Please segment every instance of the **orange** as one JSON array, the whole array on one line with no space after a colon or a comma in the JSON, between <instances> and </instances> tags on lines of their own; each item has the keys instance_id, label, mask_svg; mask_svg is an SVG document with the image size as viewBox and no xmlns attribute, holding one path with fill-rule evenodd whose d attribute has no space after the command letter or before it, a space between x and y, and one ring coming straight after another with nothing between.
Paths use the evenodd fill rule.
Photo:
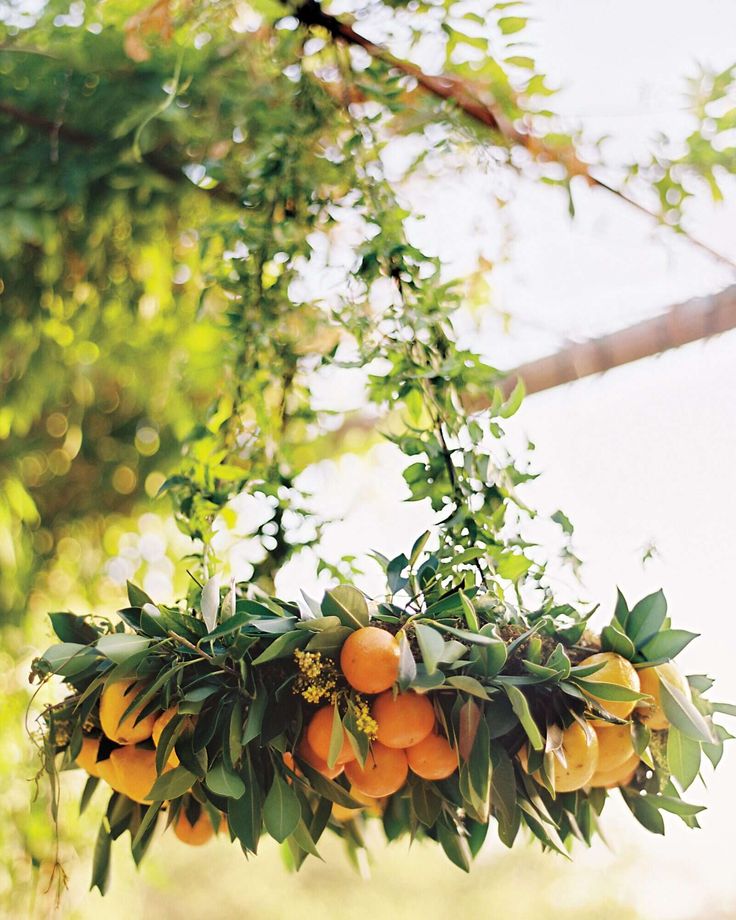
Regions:
<instances>
[{"instance_id":1,"label":"orange","mask_svg":"<svg viewBox=\"0 0 736 920\"><path fill-rule=\"evenodd\" d=\"M642 692L654 698L650 701L642 701L636 705L641 719L651 730L662 730L668 728L669 722L661 706L660 693L660 677L662 677L669 683L682 692L689 701L691 697L690 687L687 680L674 663L670 661L660 665L643 669L638 672Z\"/></svg>"},{"instance_id":2,"label":"orange","mask_svg":"<svg viewBox=\"0 0 736 920\"><path fill-rule=\"evenodd\" d=\"M331 813L333 819L340 823L344 823L352 820L361 814L364 810L362 807L353 809L339 804L340 803L333 803Z\"/></svg>"},{"instance_id":3,"label":"orange","mask_svg":"<svg viewBox=\"0 0 736 920\"><path fill-rule=\"evenodd\" d=\"M328 759L334 714L334 706L328 705L318 710L314 715L307 729L307 737L310 747L317 756L327 764ZM355 755L347 735L343 728L342 735L342 745L336 760L336 765L341 765L355 759Z\"/></svg>"},{"instance_id":4,"label":"orange","mask_svg":"<svg viewBox=\"0 0 736 920\"><path fill-rule=\"evenodd\" d=\"M147 797L157 778L155 763L156 751L131 745L118 748L112 751L110 758L112 769L112 777L109 783L115 790L122 793L132 800L142 804L150 804L152 800Z\"/></svg>"},{"instance_id":5,"label":"orange","mask_svg":"<svg viewBox=\"0 0 736 920\"><path fill-rule=\"evenodd\" d=\"M428 698L411 691L394 696L388 691L379 696L373 703L372 714L378 725L377 740L382 744L391 748L406 748L418 744L430 734L435 724L434 708Z\"/></svg>"},{"instance_id":6,"label":"orange","mask_svg":"<svg viewBox=\"0 0 736 920\"><path fill-rule=\"evenodd\" d=\"M213 836L215 832L208 813L205 808L201 808L199 815L192 825L186 813L186 808L182 807L179 813L174 828L174 832L178 839L185 843L195 846L200 846L208 842Z\"/></svg>"},{"instance_id":7,"label":"orange","mask_svg":"<svg viewBox=\"0 0 736 920\"><path fill-rule=\"evenodd\" d=\"M554 788L556 792L570 792L581 788L589 782L597 767L598 757L598 738L594 731L587 732L578 722L574 722L563 732L562 747L566 760L565 768L555 757L555 773Z\"/></svg>"},{"instance_id":8,"label":"orange","mask_svg":"<svg viewBox=\"0 0 736 920\"><path fill-rule=\"evenodd\" d=\"M111 740L119 744L133 744L145 740L151 736L156 719L156 713L151 714L134 724L140 708L136 709L120 724L120 718L141 688L141 683L131 680L125 680L107 684L101 694L99 711L101 726L106 736Z\"/></svg>"},{"instance_id":9,"label":"orange","mask_svg":"<svg viewBox=\"0 0 736 920\"><path fill-rule=\"evenodd\" d=\"M355 631L346 639L341 650L340 663L345 678L352 687L360 692L372 694L379 693L389 689L398 678L400 654L399 643L391 633L376 627L364 627Z\"/></svg>"},{"instance_id":10,"label":"orange","mask_svg":"<svg viewBox=\"0 0 736 920\"><path fill-rule=\"evenodd\" d=\"M317 771L329 779L334 779L343 772L343 765L336 763L334 767L330 768L325 761L314 752L309 743L307 736L303 735L296 752L298 758L304 761Z\"/></svg>"},{"instance_id":11,"label":"orange","mask_svg":"<svg viewBox=\"0 0 736 920\"><path fill-rule=\"evenodd\" d=\"M417 744L406 749L406 755L410 769L417 775L426 780L440 780L448 777L458 768L458 757L456 751L445 737L435 733L430 733L426 738Z\"/></svg>"},{"instance_id":12,"label":"orange","mask_svg":"<svg viewBox=\"0 0 736 920\"><path fill-rule=\"evenodd\" d=\"M372 743L364 768L355 760L345 765L345 772L351 784L357 791L376 798L391 795L400 789L405 783L408 773L408 764L405 752L401 750L387 747L377 741Z\"/></svg>"},{"instance_id":13,"label":"orange","mask_svg":"<svg viewBox=\"0 0 736 920\"><path fill-rule=\"evenodd\" d=\"M90 776L97 777L101 777L102 773L100 767L104 761L98 764L97 760L100 738L84 735L81 748L76 760L77 765L86 771Z\"/></svg>"},{"instance_id":14,"label":"orange","mask_svg":"<svg viewBox=\"0 0 736 920\"><path fill-rule=\"evenodd\" d=\"M554 761L554 779L553 786L556 792L569 792L582 788L590 781L596 770L598 759L598 740L595 732L590 729L590 736L578 722L574 722L563 731L562 748L566 761L565 768L555 756ZM528 772L528 751L525 745L517 754L525 771ZM539 781L538 772L533 776Z\"/></svg>"},{"instance_id":15,"label":"orange","mask_svg":"<svg viewBox=\"0 0 736 920\"><path fill-rule=\"evenodd\" d=\"M177 714L177 707L170 707L159 715L154 724L152 730L152 737L154 744L158 747L161 736L164 730L169 723ZM172 749L167 760L167 764L174 769L181 763L174 749Z\"/></svg>"},{"instance_id":16,"label":"orange","mask_svg":"<svg viewBox=\"0 0 736 920\"><path fill-rule=\"evenodd\" d=\"M594 787L610 788L627 785L631 780L635 774L641 759L636 753L632 753L632 755L616 767L608 771L597 771L592 777L589 784Z\"/></svg>"},{"instance_id":17,"label":"orange","mask_svg":"<svg viewBox=\"0 0 736 920\"><path fill-rule=\"evenodd\" d=\"M614 684L637 692L641 691L639 677L634 667L628 660L613 652L603 652L592 655L580 662L581 667L597 664L603 665L599 670L584 679L587 681ZM603 699L591 694L596 701L607 711L613 715L625 719L630 715L636 705L635 701L611 701ZM606 726L611 724L602 719L591 719L592 724L599 726Z\"/></svg>"},{"instance_id":18,"label":"orange","mask_svg":"<svg viewBox=\"0 0 736 920\"><path fill-rule=\"evenodd\" d=\"M601 773L613 770L630 758L633 753L633 747L630 724L620 725L610 725L596 728L599 755L596 771Z\"/></svg>"},{"instance_id":19,"label":"orange","mask_svg":"<svg viewBox=\"0 0 736 920\"><path fill-rule=\"evenodd\" d=\"M350 793L351 797L358 802L362 803L360 808L348 808L335 802L332 807L332 817L337 821L341 823L351 820L363 813L376 817L381 817L385 809L387 801L387 797L376 798L365 794L361 792L356 788L351 788Z\"/></svg>"}]
</instances>

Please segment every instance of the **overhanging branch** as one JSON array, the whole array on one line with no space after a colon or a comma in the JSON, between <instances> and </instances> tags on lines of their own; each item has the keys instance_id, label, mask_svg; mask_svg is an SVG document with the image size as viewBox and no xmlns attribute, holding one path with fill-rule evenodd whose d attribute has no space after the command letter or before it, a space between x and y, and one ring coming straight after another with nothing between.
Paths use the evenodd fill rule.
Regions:
<instances>
[{"instance_id":1,"label":"overhanging branch","mask_svg":"<svg viewBox=\"0 0 736 920\"><path fill-rule=\"evenodd\" d=\"M394 56L384 47L370 40L336 17L324 12L318 0L307 0L294 12L301 23L308 26L321 26L335 38L362 48L374 58L415 79L422 88L436 96L453 103L469 117L497 133L507 142L522 146L538 159L561 164L570 176L581 176L590 186L600 188L617 197L661 225L659 216L625 193L591 174L589 166L578 158L573 146L558 148L549 146L542 140L519 130L490 98L481 96L475 87L455 75L429 75L412 63ZM736 270L736 263L687 231L681 230L682 234L694 245L720 262Z\"/></svg>"}]
</instances>

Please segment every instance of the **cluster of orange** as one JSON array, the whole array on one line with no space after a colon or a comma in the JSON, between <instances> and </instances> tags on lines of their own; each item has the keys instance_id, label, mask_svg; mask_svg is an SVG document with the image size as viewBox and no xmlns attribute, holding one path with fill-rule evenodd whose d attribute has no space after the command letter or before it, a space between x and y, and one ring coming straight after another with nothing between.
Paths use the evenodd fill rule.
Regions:
<instances>
[{"instance_id":1,"label":"cluster of orange","mask_svg":"<svg viewBox=\"0 0 736 920\"><path fill-rule=\"evenodd\" d=\"M569 792L586 787L610 788L627 785L633 779L641 760L634 748L630 722L620 725L593 718L586 726L574 721L563 733L561 743L563 759L555 758L553 784L556 792ZM653 730L665 730L669 724L660 702L660 677L690 697L689 684L673 662L637 670L629 661L612 652L596 653L581 662L581 666L602 665L588 680L621 686L646 695L648 699L638 703L631 701L612 701L596 698L607 711L620 719L630 719L635 710L639 720ZM525 746L518 755L526 770L528 762L528 750Z\"/></svg>"},{"instance_id":2,"label":"cluster of orange","mask_svg":"<svg viewBox=\"0 0 736 920\"><path fill-rule=\"evenodd\" d=\"M396 637L378 627L364 627L352 633L344 643L340 659L341 670L349 685L358 692L374 696L369 710L375 736L363 766L359 762L344 729L339 751L332 768L328 764L335 714L333 704L322 707L314 714L296 750L297 756L331 780L344 772L350 783L352 797L375 810L380 810L385 798L400 790L406 782L410 770L426 780L439 780L449 777L458 767L457 751L437 729L434 707L428 697L411 691L394 695L391 689L398 678L400 651ZM335 805L334 814L340 819L352 817L352 812Z\"/></svg>"},{"instance_id":3,"label":"cluster of orange","mask_svg":"<svg viewBox=\"0 0 736 920\"><path fill-rule=\"evenodd\" d=\"M140 745L150 739L157 745L166 726L177 712L173 707L162 712L149 714L136 723L141 708L135 709L121 721L121 717L127 708L131 699L141 688L140 684L130 679L106 685L101 695L99 713L102 730L109 740L121 746L112 750L108 758L98 760L100 736L85 735L76 761L89 775L100 778L114 790L141 804L151 804L152 800L147 797L157 778L155 762L156 749ZM193 825L182 808L174 826L175 835L182 841L194 845L201 845L211 838L215 832L207 812L203 808ZM176 767L180 761L173 750L167 761L167 770Z\"/></svg>"}]
</instances>

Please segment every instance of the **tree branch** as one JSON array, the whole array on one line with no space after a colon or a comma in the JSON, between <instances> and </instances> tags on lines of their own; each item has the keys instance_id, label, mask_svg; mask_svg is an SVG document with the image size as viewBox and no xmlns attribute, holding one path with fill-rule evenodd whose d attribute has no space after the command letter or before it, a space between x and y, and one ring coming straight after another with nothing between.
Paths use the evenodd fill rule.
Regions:
<instances>
[{"instance_id":1,"label":"tree branch","mask_svg":"<svg viewBox=\"0 0 736 920\"><path fill-rule=\"evenodd\" d=\"M559 149L548 146L540 139L518 130L491 98L481 98L477 89L457 76L449 74L429 75L412 63L395 57L384 47L366 38L336 17L324 12L317 0L307 0L294 13L305 26L321 26L335 38L363 48L374 58L415 79L422 88L440 98L452 102L469 117L496 132L506 141L524 147L537 159L560 163L570 176L580 176L591 186L600 188L617 197L658 223L663 223L659 216L625 193L591 174L589 165L581 161L572 146ZM720 262L736 270L736 262L711 247L683 229L682 234L694 245Z\"/></svg>"}]
</instances>

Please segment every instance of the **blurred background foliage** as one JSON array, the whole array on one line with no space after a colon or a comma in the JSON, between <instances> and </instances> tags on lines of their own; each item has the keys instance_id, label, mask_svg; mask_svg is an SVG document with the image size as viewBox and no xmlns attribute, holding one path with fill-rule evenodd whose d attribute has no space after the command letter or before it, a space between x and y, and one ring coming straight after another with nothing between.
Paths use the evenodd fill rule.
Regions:
<instances>
[{"instance_id":1,"label":"blurred background foliage","mask_svg":"<svg viewBox=\"0 0 736 920\"><path fill-rule=\"evenodd\" d=\"M348 323L359 328L369 297L351 287L353 273L372 258L369 195L377 162L357 155L366 137L352 118L358 105L378 135L378 156L403 143L397 187L412 174L430 181L447 165L483 154L495 169L554 184L591 181L575 150L578 139L592 162L604 163L600 146L570 136L555 118L549 88L524 37L528 18L520 3L342 3L337 21L312 2L299 7L267 1L89 3L0 3L0 578L2 785L0 899L33 898L54 848L43 795L28 809L28 781L35 771L21 726L28 699L24 676L32 648L44 642L46 610L106 611L120 603L125 578L134 578L159 599L183 588L184 574L176 562L218 509L223 527L236 521L228 503L245 485L264 504L247 533L253 577L269 583L284 561L318 541L325 520L312 510L298 477L316 461L369 443L364 432L339 444L334 434L347 409L320 403L314 376L332 357ZM687 232L686 198L704 181L715 198L730 161L717 142L733 124L731 70L695 80L693 90L697 126L684 147L664 138L651 159L618 172L619 188L633 188L657 219ZM296 899L314 885L338 912L343 891L363 883L339 871L286 882ZM501 899L518 898L516 856L478 871L466 897L493 881ZM399 60L349 39L335 42L336 23L376 26ZM399 916L401 881L389 854L380 854L377 872L388 881L377 909ZM88 822L65 816L63 854L88 853ZM427 62L432 75L443 70L454 93L441 97L401 59ZM265 912L278 869L272 852L251 894ZM177 504L192 500L179 533L159 489L173 473ZM147 880L146 908L171 917L154 865ZM557 896L543 886L527 892L530 916L547 913ZM599 916L633 917L613 892L607 907L596 892ZM480 264L465 293L482 299L488 264ZM354 564L315 557L331 576L344 577ZM209 490L207 465L215 456L225 491ZM437 917L463 905L437 892ZM381 223L402 225L407 213L393 204ZM492 113L485 130L470 113L475 105ZM99 916L98 902L69 916ZM543 879L557 870L540 861L534 870ZM568 916L590 916L583 904L565 909ZM237 870L240 855L214 854ZM503 182L495 182L498 205L504 204ZM258 443L247 444L247 431L259 431ZM237 915L237 896L222 910ZM431 880L431 854L421 868Z\"/></svg>"}]
</instances>

